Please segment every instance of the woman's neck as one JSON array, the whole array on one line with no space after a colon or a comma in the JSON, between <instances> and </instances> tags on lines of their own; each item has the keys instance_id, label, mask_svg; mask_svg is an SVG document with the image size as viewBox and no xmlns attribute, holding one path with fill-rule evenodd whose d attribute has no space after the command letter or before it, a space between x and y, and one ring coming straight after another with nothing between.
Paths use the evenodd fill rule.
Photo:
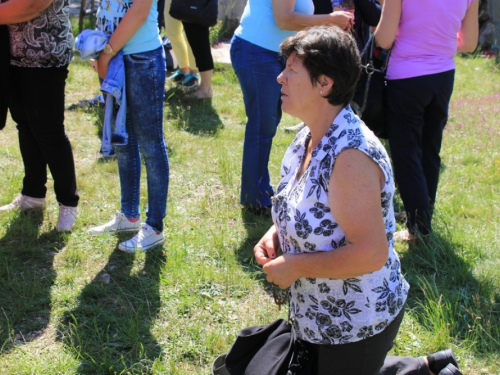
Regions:
<instances>
[{"instance_id":1,"label":"woman's neck","mask_svg":"<svg viewBox=\"0 0 500 375\"><path fill-rule=\"evenodd\" d=\"M311 132L311 138L309 144L311 151L315 148L330 128L334 120L338 115L343 108L342 104L338 106L333 106L328 103L327 105L322 108L318 108L318 110L314 112L315 113L308 118L310 119L302 119L309 128Z\"/></svg>"}]
</instances>

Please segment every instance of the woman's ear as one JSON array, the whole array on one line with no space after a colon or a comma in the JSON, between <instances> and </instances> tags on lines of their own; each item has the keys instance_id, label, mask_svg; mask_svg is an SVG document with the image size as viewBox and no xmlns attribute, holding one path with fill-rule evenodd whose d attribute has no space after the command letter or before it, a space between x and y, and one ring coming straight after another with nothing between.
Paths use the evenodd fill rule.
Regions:
<instances>
[{"instance_id":1,"label":"woman's ear","mask_svg":"<svg viewBox=\"0 0 500 375\"><path fill-rule=\"evenodd\" d=\"M334 83L333 79L325 75L321 75L319 78L319 85L321 90L324 94L322 95L326 95L330 93L334 85Z\"/></svg>"}]
</instances>

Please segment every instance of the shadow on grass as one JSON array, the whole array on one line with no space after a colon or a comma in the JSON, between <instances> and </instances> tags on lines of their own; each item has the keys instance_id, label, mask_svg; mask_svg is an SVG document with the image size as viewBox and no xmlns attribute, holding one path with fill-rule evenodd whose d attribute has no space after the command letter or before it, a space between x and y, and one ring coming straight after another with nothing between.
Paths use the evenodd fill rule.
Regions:
<instances>
[{"instance_id":1,"label":"shadow on grass","mask_svg":"<svg viewBox=\"0 0 500 375\"><path fill-rule=\"evenodd\" d=\"M55 229L39 236L40 227L43 221L43 211L33 211L25 213L16 214L15 218L10 222L5 236L0 239L0 354L4 354L14 347L32 341L41 335L50 321L51 309L51 289L56 276L53 266L54 255L66 246L65 237L59 233Z\"/></svg>"},{"instance_id":2,"label":"shadow on grass","mask_svg":"<svg viewBox=\"0 0 500 375\"><path fill-rule=\"evenodd\" d=\"M186 131L196 135L205 135L212 136L216 135L219 130L223 128L223 124L220 118L212 104L212 99L196 100L198 99L184 99L185 92L177 88L170 88L165 94L165 101L168 107L165 111L167 121L175 121L178 129Z\"/></svg>"},{"instance_id":3,"label":"shadow on grass","mask_svg":"<svg viewBox=\"0 0 500 375\"><path fill-rule=\"evenodd\" d=\"M467 346L471 346L477 357L491 355L492 351L500 353L500 328L498 324L500 317L500 292L494 288L493 280L478 280L473 273L475 255L472 249L467 249L461 244L450 241L449 236L445 236L435 233L427 243L413 243L409 245L408 251L400 253L400 257L404 274L411 286L407 307L412 310L418 322L429 332L434 333L429 339L435 347L443 348L450 342L463 343Z\"/></svg>"},{"instance_id":4,"label":"shadow on grass","mask_svg":"<svg viewBox=\"0 0 500 375\"><path fill-rule=\"evenodd\" d=\"M273 224L272 219L268 217L254 214L243 208L241 212L242 217L247 234L245 241L241 245L235 252L241 264L244 271L258 275L256 279L262 283L263 288L268 294L272 295L272 288L271 283L267 282L265 274L262 271L262 267L255 262L254 258L253 249L257 243Z\"/></svg>"},{"instance_id":5,"label":"shadow on grass","mask_svg":"<svg viewBox=\"0 0 500 375\"><path fill-rule=\"evenodd\" d=\"M134 254L126 254L116 249L110 257L106 265L84 289L78 300L78 306L65 314L58 332L59 338L80 363L76 373L80 374L123 373L151 373L154 362L161 357L161 347L150 331L159 312L160 304L159 286L161 269L166 260L162 248L147 251L142 269L137 269Z\"/></svg>"}]
</instances>

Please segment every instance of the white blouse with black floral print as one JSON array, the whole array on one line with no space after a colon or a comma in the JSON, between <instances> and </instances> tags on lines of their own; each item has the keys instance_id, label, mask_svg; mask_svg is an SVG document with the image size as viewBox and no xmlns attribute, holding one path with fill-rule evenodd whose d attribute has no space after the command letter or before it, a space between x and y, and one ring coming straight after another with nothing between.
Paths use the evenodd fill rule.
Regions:
<instances>
[{"instance_id":1,"label":"white blouse with black floral print","mask_svg":"<svg viewBox=\"0 0 500 375\"><path fill-rule=\"evenodd\" d=\"M332 251L346 244L345 233L336 221L328 205L328 184L337 156L346 148L355 148L366 154L379 165L385 176L385 185L381 193L381 204L389 251L387 263L378 271L349 279L300 278L291 287L290 309L294 327L299 339L318 344L342 344L359 341L381 332L398 314L406 301L409 285L401 274L400 261L393 248L393 235L395 228L393 205L394 186L390 161L385 149L376 137L347 106L339 114L328 131L313 152L311 161L298 182L296 176L310 138L310 132L307 127L300 131L287 151L282 162L281 180L274 198L272 214L283 252L300 253Z\"/></svg>"}]
</instances>

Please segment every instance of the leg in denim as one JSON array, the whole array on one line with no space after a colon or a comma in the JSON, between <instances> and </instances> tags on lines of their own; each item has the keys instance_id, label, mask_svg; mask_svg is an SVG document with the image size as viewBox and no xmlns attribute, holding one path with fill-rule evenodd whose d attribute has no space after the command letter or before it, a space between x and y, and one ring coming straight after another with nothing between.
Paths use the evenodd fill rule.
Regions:
<instances>
[{"instance_id":1,"label":"leg in denim","mask_svg":"<svg viewBox=\"0 0 500 375\"><path fill-rule=\"evenodd\" d=\"M158 231L163 231L163 219L166 214L166 207L169 179L169 165L163 133L163 105L166 68L162 47L152 51L124 56L126 76L127 114L127 130L129 137L128 146L116 146L121 188L121 209L127 218L137 218L139 214L141 159L142 154L146 168L148 193L148 206L146 223Z\"/></svg>"},{"instance_id":2,"label":"leg in denim","mask_svg":"<svg viewBox=\"0 0 500 375\"><path fill-rule=\"evenodd\" d=\"M247 119L243 152L241 188L241 196L240 201L243 206L257 208L271 205L270 197L274 194L270 181L268 166L273 137L276 133L277 127L281 119L281 107L280 92L281 88L276 79L283 69L283 60L278 53L260 47L234 36L231 46L231 60L242 89Z\"/></svg>"}]
</instances>

